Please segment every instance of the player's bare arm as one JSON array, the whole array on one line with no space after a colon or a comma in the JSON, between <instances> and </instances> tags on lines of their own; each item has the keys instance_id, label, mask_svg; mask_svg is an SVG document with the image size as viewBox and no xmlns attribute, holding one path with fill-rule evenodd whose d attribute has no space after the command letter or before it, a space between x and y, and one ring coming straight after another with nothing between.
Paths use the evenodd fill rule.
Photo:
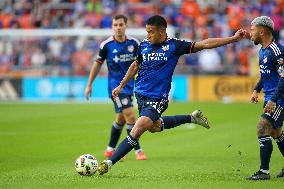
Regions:
<instances>
[{"instance_id":1,"label":"player's bare arm","mask_svg":"<svg viewBox=\"0 0 284 189\"><path fill-rule=\"evenodd\" d=\"M118 87L117 87L112 91L112 95L115 99L116 98L123 88L129 81L129 80L133 78L137 72L139 68L139 65L137 61L134 61L130 66L126 74Z\"/></svg>"},{"instance_id":2,"label":"player's bare arm","mask_svg":"<svg viewBox=\"0 0 284 189\"><path fill-rule=\"evenodd\" d=\"M241 29L237 31L234 36L222 38L209 38L195 43L193 48L192 51L193 52L197 52L204 49L209 49L218 47L232 43L239 41L246 38L249 38L250 35L249 34L246 30Z\"/></svg>"},{"instance_id":3,"label":"player's bare arm","mask_svg":"<svg viewBox=\"0 0 284 189\"><path fill-rule=\"evenodd\" d=\"M92 95L92 84L94 80L98 74L101 68L102 64L97 62L96 60L93 64L92 69L91 69L87 85L85 89L85 93L84 94L87 100L89 100L89 97L93 96Z\"/></svg>"},{"instance_id":4,"label":"player's bare arm","mask_svg":"<svg viewBox=\"0 0 284 189\"><path fill-rule=\"evenodd\" d=\"M252 93L250 101L253 103L256 103L254 104L258 103L259 99L258 100L258 96L260 92L263 88L263 79L261 76L260 78L254 89L253 93Z\"/></svg>"}]
</instances>

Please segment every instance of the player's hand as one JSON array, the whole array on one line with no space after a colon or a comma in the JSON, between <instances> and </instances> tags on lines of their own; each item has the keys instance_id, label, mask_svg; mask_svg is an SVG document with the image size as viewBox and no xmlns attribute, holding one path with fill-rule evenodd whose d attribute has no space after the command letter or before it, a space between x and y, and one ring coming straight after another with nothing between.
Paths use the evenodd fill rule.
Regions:
<instances>
[{"instance_id":1,"label":"player's hand","mask_svg":"<svg viewBox=\"0 0 284 189\"><path fill-rule=\"evenodd\" d=\"M243 39L250 39L251 37L250 33L247 31L243 29L239 29L235 34L234 37L235 37L237 41L239 41Z\"/></svg>"},{"instance_id":2,"label":"player's hand","mask_svg":"<svg viewBox=\"0 0 284 189\"><path fill-rule=\"evenodd\" d=\"M276 107L276 103L272 101L268 101L268 102L265 107L264 110L265 113L270 113L271 114L275 111Z\"/></svg>"},{"instance_id":3,"label":"player's hand","mask_svg":"<svg viewBox=\"0 0 284 189\"><path fill-rule=\"evenodd\" d=\"M89 100L89 97L93 96L92 95L92 87L91 86L87 86L85 90L85 93L84 94L86 98L86 100Z\"/></svg>"},{"instance_id":4,"label":"player's hand","mask_svg":"<svg viewBox=\"0 0 284 189\"><path fill-rule=\"evenodd\" d=\"M113 98L117 98L119 93L121 92L122 88L121 86L120 88L120 84L119 86L114 89L113 88L112 94Z\"/></svg>"},{"instance_id":5,"label":"player's hand","mask_svg":"<svg viewBox=\"0 0 284 189\"><path fill-rule=\"evenodd\" d=\"M251 96L250 102L251 100L251 102L256 104L257 102L258 104L258 94L256 90L254 90Z\"/></svg>"}]
</instances>

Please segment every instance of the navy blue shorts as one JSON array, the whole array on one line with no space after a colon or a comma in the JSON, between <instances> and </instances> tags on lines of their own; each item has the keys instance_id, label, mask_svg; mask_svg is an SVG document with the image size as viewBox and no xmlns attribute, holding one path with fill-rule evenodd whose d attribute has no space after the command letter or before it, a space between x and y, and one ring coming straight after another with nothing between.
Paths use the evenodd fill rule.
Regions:
<instances>
[{"instance_id":1,"label":"navy blue shorts","mask_svg":"<svg viewBox=\"0 0 284 189\"><path fill-rule=\"evenodd\" d=\"M163 112L167 109L169 100L164 98L161 99L149 98L141 95L137 93L135 93L136 99L137 99L139 114L140 117L143 116L149 117L153 122L157 121L161 116Z\"/></svg>"},{"instance_id":2,"label":"navy blue shorts","mask_svg":"<svg viewBox=\"0 0 284 189\"><path fill-rule=\"evenodd\" d=\"M281 105L276 105L276 108L273 114L265 113L264 112L261 116L269 121L274 129L277 129L282 127L283 126L284 114L283 107L279 106Z\"/></svg>"},{"instance_id":3,"label":"navy blue shorts","mask_svg":"<svg viewBox=\"0 0 284 189\"><path fill-rule=\"evenodd\" d=\"M117 98L114 99L112 96L111 98L114 104L115 108L115 112L117 113L121 113L122 111L123 110L130 107L133 107L133 103L131 102L133 102L132 95L126 94L119 94Z\"/></svg>"}]
</instances>

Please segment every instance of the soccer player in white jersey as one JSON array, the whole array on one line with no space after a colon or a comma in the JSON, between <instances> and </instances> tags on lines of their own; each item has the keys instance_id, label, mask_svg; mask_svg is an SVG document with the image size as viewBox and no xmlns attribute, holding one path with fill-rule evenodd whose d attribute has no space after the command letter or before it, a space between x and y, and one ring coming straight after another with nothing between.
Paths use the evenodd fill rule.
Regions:
<instances>
[{"instance_id":1,"label":"soccer player in white jersey","mask_svg":"<svg viewBox=\"0 0 284 189\"><path fill-rule=\"evenodd\" d=\"M126 124L126 128L128 135L135 124L136 118L135 113L132 102L134 84L134 80L132 77L127 83L125 87L117 97L113 98L112 95L112 90L116 88L120 83L134 59L137 56L139 43L138 40L132 37L125 34L127 26L127 17L123 15L118 15L113 18L112 23L112 27L114 34L100 44L100 48L98 56L95 61L93 65L90 73L88 82L87 86L85 90L85 96L87 100L92 93L92 84L97 75L100 70L103 63L106 62L108 69L108 90L109 96L112 100L114 104L116 115L115 121L114 121L111 129L111 133L109 143L105 151L104 156L107 158L111 157L114 152L122 131L123 126ZM136 159L139 160L146 160L147 158L140 146L138 142L134 149L135 149Z\"/></svg>"},{"instance_id":2,"label":"soccer player in white jersey","mask_svg":"<svg viewBox=\"0 0 284 189\"><path fill-rule=\"evenodd\" d=\"M130 79L138 72L138 75L135 82L135 94L137 99L139 112L139 117L134 126L131 132L119 145L113 156L108 159L103 161L98 168L98 172L102 174L106 173L119 159L129 152L132 148L136 146L139 138L145 131L158 132L168 129L174 128L184 123L194 123L202 126L206 128L211 128L206 117L202 115L202 112L198 110L189 115L161 116L168 106L168 97L171 86L172 76L179 57L184 54L197 52L203 49L208 49L217 47L239 41L247 36L247 32L244 30L237 31L234 36L223 38L211 38L198 42L192 42L168 37L166 32L167 24L166 20L162 16L156 15L149 18L146 23L147 38L139 44L139 50L137 59L132 64L118 87L112 91L114 97L118 96Z\"/></svg>"},{"instance_id":3,"label":"soccer player in white jersey","mask_svg":"<svg viewBox=\"0 0 284 189\"><path fill-rule=\"evenodd\" d=\"M284 61L283 63L284 55L284 48L279 43L275 41L273 37L274 23L268 16L261 16L254 19L251 23L251 39L256 45L260 44L261 48L259 52L260 79L253 92L251 99L252 103L258 103L258 95L262 89L264 93L264 111L257 125L257 131L260 148L260 167L258 171L246 179L253 180L266 180L270 179L269 166L271 156L273 148L271 137L274 138L280 151L284 158L284 134L282 130L284 115ZM284 177L284 167L277 176L278 177Z\"/></svg>"}]
</instances>

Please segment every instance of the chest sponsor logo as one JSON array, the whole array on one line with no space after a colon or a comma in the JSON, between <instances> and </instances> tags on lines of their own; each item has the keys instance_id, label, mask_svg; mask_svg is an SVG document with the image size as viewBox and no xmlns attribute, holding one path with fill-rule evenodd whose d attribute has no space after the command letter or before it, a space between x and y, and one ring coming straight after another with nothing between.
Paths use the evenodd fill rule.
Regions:
<instances>
[{"instance_id":1,"label":"chest sponsor logo","mask_svg":"<svg viewBox=\"0 0 284 189\"><path fill-rule=\"evenodd\" d=\"M114 62L117 63L120 61L120 62L124 62L133 61L134 59L134 58L133 54L122 54L118 56L116 55L113 59Z\"/></svg>"},{"instance_id":2,"label":"chest sponsor logo","mask_svg":"<svg viewBox=\"0 0 284 189\"><path fill-rule=\"evenodd\" d=\"M260 72L264 74L270 74L271 71L269 70L268 66L262 65L260 65Z\"/></svg>"},{"instance_id":3,"label":"chest sponsor logo","mask_svg":"<svg viewBox=\"0 0 284 189\"><path fill-rule=\"evenodd\" d=\"M143 54L143 60L146 61L167 61L168 59L166 55L166 53L150 53L146 54Z\"/></svg>"}]
</instances>

